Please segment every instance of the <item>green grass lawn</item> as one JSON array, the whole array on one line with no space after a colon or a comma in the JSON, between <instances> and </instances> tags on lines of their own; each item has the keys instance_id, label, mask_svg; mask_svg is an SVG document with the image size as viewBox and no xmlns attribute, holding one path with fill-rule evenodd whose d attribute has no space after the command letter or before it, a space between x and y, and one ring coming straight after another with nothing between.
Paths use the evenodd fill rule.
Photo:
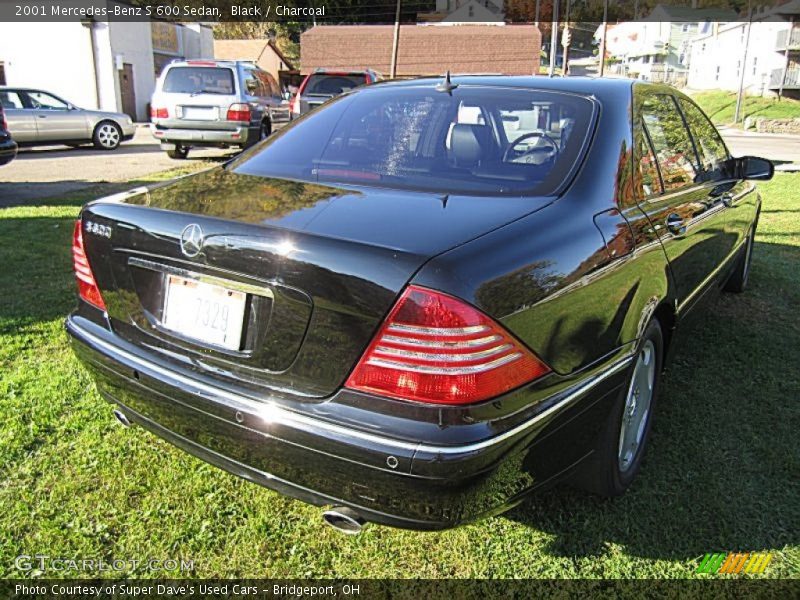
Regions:
<instances>
[{"instance_id":1,"label":"green grass lawn","mask_svg":"<svg viewBox=\"0 0 800 600\"><path fill-rule=\"evenodd\" d=\"M742 121L749 116L755 118L761 117L771 119L800 118L800 101L783 97L780 101L774 98L770 98L754 96L745 96L740 117ZM734 122L735 110L737 95L731 92L720 91L696 92L692 97L716 125L726 125Z\"/></svg>"},{"instance_id":2,"label":"green grass lawn","mask_svg":"<svg viewBox=\"0 0 800 600\"><path fill-rule=\"evenodd\" d=\"M70 351L61 323L74 304L70 243L73 221L86 194L37 206L0 209L0 543L0 577L21 577L13 562L19 554L111 559L193 559L193 576L308 577L647 577L690 578L705 552L771 551L776 553L765 577L798 577L800 570L800 465L797 442L800 425L800 208L796 201L800 175L785 174L762 186L764 200L749 292L721 297L705 314L690 346L683 348L665 378L649 450L640 476L626 496L609 502L565 487L540 494L509 514L442 533L416 533L369 525L357 538L340 535L322 523L320 510L238 479L177 450L140 428L121 428ZM169 576L137 568L129 576Z\"/></svg>"}]
</instances>

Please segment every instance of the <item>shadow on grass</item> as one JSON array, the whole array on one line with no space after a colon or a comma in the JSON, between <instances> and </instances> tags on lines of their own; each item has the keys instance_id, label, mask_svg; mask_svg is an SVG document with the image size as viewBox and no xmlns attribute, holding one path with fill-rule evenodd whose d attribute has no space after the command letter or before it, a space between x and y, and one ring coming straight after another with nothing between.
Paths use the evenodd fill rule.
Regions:
<instances>
[{"instance_id":1,"label":"shadow on grass","mask_svg":"<svg viewBox=\"0 0 800 600\"><path fill-rule=\"evenodd\" d=\"M153 183L153 179L144 176L138 179L118 182L100 182L77 179L65 179L60 181L42 182L33 181L15 182L0 181L0 209L21 206L79 206L96 198ZM212 164L221 164L232 159L230 154L220 156L203 156L191 157L182 161L175 161L174 169L189 168L198 162ZM108 157L108 153L97 151L101 156ZM68 152L81 152L80 148ZM159 176L157 171L153 176Z\"/></svg>"},{"instance_id":2,"label":"shadow on grass","mask_svg":"<svg viewBox=\"0 0 800 600\"><path fill-rule=\"evenodd\" d=\"M800 329L796 324L796 312L800 304L800 285L797 278L800 247L756 242L750 287L743 295L725 294L712 297L685 323L675 358L665 374L649 447L639 477L624 496L605 500L563 485L533 496L506 516L556 536L548 550L558 556L577 557L606 554L611 544L621 545L627 553L657 559L693 559L712 551L755 551L797 544L800 533L800 487L797 476L800 466L795 434L800 426L795 400L800 392Z\"/></svg>"}]
</instances>

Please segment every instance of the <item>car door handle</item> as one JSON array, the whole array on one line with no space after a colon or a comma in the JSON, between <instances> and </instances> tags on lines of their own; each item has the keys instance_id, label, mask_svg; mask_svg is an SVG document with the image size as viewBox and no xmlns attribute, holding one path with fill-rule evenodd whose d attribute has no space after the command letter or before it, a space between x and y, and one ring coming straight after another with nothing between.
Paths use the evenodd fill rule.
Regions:
<instances>
[{"instance_id":1,"label":"car door handle","mask_svg":"<svg viewBox=\"0 0 800 600\"><path fill-rule=\"evenodd\" d=\"M686 232L686 226L683 218L679 215L675 213L671 213L666 220L666 227L671 233L675 235L680 235Z\"/></svg>"},{"instance_id":2,"label":"car door handle","mask_svg":"<svg viewBox=\"0 0 800 600\"><path fill-rule=\"evenodd\" d=\"M42 114L36 116L41 119L47 118L47 115L40 115Z\"/></svg>"}]
</instances>

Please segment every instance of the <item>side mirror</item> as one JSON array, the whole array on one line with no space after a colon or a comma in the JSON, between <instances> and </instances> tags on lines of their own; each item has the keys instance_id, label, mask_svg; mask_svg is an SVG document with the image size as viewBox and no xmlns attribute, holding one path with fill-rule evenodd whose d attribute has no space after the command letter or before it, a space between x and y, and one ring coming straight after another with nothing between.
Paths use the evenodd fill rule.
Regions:
<instances>
[{"instance_id":1,"label":"side mirror","mask_svg":"<svg viewBox=\"0 0 800 600\"><path fill-rule=\"evenodd\" d=\"M769 160L762 158L750 156L735 158L736 174L738 178L749 180L771 180L774 174L774 164Z\"/></svg>"}]
</instances>

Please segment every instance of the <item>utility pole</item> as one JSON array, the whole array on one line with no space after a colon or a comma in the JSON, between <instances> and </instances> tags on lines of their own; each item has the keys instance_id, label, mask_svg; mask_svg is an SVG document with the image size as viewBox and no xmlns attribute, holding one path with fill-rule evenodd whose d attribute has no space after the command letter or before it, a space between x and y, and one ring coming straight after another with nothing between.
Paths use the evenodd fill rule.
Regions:
<instances>
[{"instance_id":1,"label":"utility pole","mask_svg":"<svg viewBox=\"0 0 800 600\"><path fill-rule=\"evenodd\" d=\"M540 13L540 4L541 0L536 0L535 7L535 21L534 23L537 28L539 27Z\"/></svg>"},{"instance_id":2,"label":"utility pole","mask_svg":"<svg viewBox=\"0 0 800 600\"><path fill-rule=\"evenodd\" d=\"M392 52L390 72L390 78L395 79L397 72L398 49L399 43L400 24L401 4L401 0L397 0L396 5L396 11L394 28Z\"/></svg>"},{"instance_id":3,"label":"utility pole","mask_svg":"<svg viewBox=\"0 0 800 600\"><path fill-rule=\"evenodd\" d=\"M607 24L608 18L608 0L604 0L603 11L603 21L601 27L601 38L599 52L599 75L600 77L604 76L605 55L606 49Z\"/></svg>"},{"instance_id":4,"label":"utility pole","mask_svg":"<svg viewBox=\"0 0 800 600\"><path fill-rule=\"evenodd\" d=\"M746 62L748 51L749 42L752 19L752 11L750 5L750 1L748 0L748 20L745 26L746 27L745 42L741 64L740 77L735 112L734 119L734 123L738 123L740 120L744 88L744 81L746 69Z\"/></svg>"},{"instance_id":5,"label":"utility pole","mask_svg":"<svg viewBox=\"0 0 800 600\"><path fill-rule=\"evenodd\" d=\"M791 17L789 21L789 28L787 32L786 47L784 53L784 63L777 97L779 101L782 99L783 92L789 65L789 49L791 45L792 36L794 29L794 17Z\"/></svg>"},{"instance_id":6,"label":"utility pole","mask_svg":"<svg viewBox=\"0 0 800 600\"><path fill-rule=\"evenodd\" d=\"M562 41L562 45L563 49L562 54L562 73L565 77L569 74L568 61L569 48L571 40L571 34L569 30L571 0L566 0L566 6L564 26Z\"/></svg>"},{"instance_id":7,"label":"utility pole","mask_svg":"<svg viewBox=\"0 0 800 600\"><path fill-rule=\"evenodd\" d=\"M555 69L558 41L558 31L559 23L558 18L559 0L553 0L553 15L551 25L551 37L550 52L549 77L553 77L555 74Z\"/></svg>"}]
</instances>

